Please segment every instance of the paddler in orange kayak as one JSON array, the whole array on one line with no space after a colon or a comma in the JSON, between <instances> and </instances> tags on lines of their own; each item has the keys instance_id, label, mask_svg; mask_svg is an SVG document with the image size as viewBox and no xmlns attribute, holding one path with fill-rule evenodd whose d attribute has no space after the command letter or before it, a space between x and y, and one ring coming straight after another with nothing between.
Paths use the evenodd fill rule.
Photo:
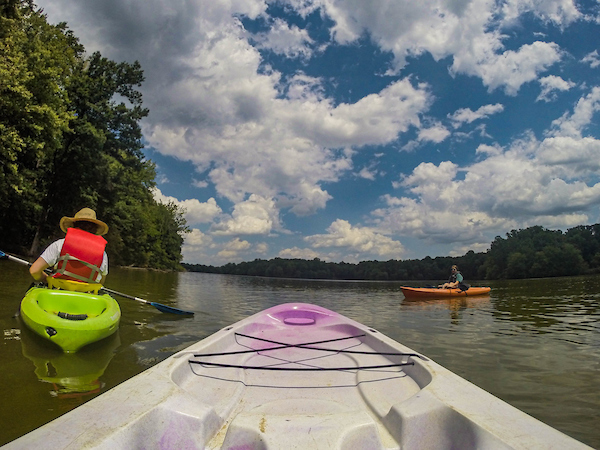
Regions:
<instances>
[{"instance_id":1,"label":"paddler in orange kayak","mask_svg":"<svg viewBox=\"0 0 600 450\"><path fill-rule=\"evenodd\" d=\"M463 284L463 277L458 269L457 265L452 265L451 270L451 274L449 278L448 282L444 283L445 284L438 285L438 288L448 289L457 288L462 288ZM467 289L462 289L465 290Z\"/></svg>"}]
</instances>

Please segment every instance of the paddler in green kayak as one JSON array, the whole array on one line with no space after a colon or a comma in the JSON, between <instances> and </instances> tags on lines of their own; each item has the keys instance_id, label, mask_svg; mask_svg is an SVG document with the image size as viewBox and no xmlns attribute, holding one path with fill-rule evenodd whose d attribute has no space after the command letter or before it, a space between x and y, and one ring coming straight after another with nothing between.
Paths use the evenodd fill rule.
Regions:
<instances>
[{"instance_id":1,"label":"paddler in green kayak","mask_svg":"<svg viewBox=\"0 0 600 450\"><path fill-rule=\"evenodd\" d=\"M60 221L60 229L66 233L66 237L50 244L37 260L30 266L30 273L36 282L47 282L45 270L50 267L54 267L53 278L86 283L98 283L102 284L108 273L108 258L105 251L106 241L102 236L106 234L109 228L107 224L97 219L95 211L89 208L83 208L72 217L63 217Z\"/></svg>"}]
</instances>

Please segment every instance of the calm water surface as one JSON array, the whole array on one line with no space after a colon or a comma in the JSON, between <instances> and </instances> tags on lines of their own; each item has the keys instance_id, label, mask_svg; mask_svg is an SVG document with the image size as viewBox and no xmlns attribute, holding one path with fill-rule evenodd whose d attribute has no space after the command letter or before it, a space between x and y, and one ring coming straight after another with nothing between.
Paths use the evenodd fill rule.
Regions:
<instances>
[{"instance_id":1,"label":"calm water surface","mask_svg":"<svg viewBox=\"0 0 600 450\"><path fill-rule=\"evenodd\" d=\"M493 287L491 296L448 300L409 301L404 298L397 283L285 280L189 273L159 273L136 270L112 269L106 285L112 289L179 308L196 311L193 318L167 314L133 300L119 299L123 315L119 332L115 336L72 355L63 354L31 334L14 315L30 282L26 267L7 261L0 261L0 323L3 331L0 393L3 405L0 409L0 446L44 424L155 364L172 354L232 323L274 305L287 302L309 302L329 308L376 329L433 359L447 368L548 424L596 448L600 446L600 276L486 283Z\"/></svg>"}]
</instances>

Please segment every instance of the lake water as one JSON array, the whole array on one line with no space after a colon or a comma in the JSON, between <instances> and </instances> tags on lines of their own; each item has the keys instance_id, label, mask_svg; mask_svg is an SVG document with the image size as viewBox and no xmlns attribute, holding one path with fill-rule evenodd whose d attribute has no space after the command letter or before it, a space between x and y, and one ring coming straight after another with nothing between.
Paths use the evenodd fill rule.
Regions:
<instances>
[{"instance_id":1,"label":"lake water","mask_svg":"<svg viewBox=\"0 0 600 450\"><path fill-rule=\"evenodd\" d=\"M529 414L595 448L600 447L600 276L491 282L492 291L490 296L447 300L407 301L400 291L400 282L350 282L273 279L190 273L162 273L137 270L112 269L106 284L111 289L197 313L192 318L162 313L151 306L119 297L123 317L119 332L108 340L93 345L73 355L66 355L31 334L14 315L31 280L25 267L9 261L0 261L0 322L3 331L0 394L3 403L0 409L0 446L46 423L166 358L170 355L230 324L273 305L289 302L313 303L334 310L375 329L427 356L454 372Z\"/></svg>"}]
</instances>

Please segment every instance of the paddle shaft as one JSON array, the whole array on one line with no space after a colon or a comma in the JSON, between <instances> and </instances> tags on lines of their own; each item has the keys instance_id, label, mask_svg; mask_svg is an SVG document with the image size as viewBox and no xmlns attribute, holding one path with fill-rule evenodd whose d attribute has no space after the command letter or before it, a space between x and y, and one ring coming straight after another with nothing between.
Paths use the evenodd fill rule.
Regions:
<instances>
[{"instance_id":1,"label":"paddle shaft","mask_svg":"<svg viewBox=\"0 0 600 450\"><path fill-rule=\"evenodd\" d=\"M152 304L152 302L146 300L141 298L122 293L113 290L105 287L103 285L102 290L103 290L109 293L117 295L126 298L130 299L147 304Z\"/></svg>"},{"instance_id":2,"label":"paddle shaft","mask_svg":"<svg viewBox=\"0 0 600 450\"><path fill-rule=\"evenodd\" d=\"M183 310L169 306L154 302L151 302L144 299L115 291L102 286L103 290L116 295L143 303L153 306L157 309L162 312L178 314L183 315L194 315L194 312L188 311ZM0 250L0 259L6 259L22 264L30 266L32 263L14 256L6 254L6 253Z\"/></svg>"},{"instance_id":3,"label":"paddle shaft","mask_svg":"<svg viewBox=\"0 0 600 450\"><path fill-rule=\"evenodd\" d=\"M110 289L103 286L101 289L112 294L147 304L152 306L162 312L183 315L194 315L194 312L190 311L183 310L155 302L148 301L144 299L126 294L116 291Z\"/></svg>"},{"instance_id":4,"label":"paddle shaft","mask_svg":"<svg viewBox=\"0 0 600 450\"><path fill-rule=\"evenodd\" d=\"M26 265L29 265L33 264L25 260L15 257L16 256L9 255L2 251L0 251L0 259L6 259Z\"/></svg>"}]
</instances>

